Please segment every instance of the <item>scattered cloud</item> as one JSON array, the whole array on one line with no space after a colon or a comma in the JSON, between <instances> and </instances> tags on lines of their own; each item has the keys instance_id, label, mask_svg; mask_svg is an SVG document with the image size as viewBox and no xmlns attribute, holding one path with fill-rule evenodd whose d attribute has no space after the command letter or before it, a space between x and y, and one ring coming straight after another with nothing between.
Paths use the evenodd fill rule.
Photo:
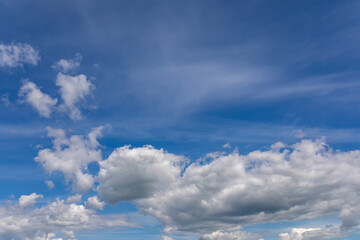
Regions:
<instances>
[{"instance_id":1,"label":"scattered cloud","mask_svg":"<svg viewBox=\"0 0 360 240\"><path fill-rule=\"evenodd\" d=\"M19 202L18 202L20 207L27 207L35 204L37 199L39 198L43 198L43 195L35 194L37 193L33 193L29 195L23 195L19 198Z\"/></svg>"},{"instance_id":2,"label":"scattered cloud","mask_svg":"<svg viewBox=\"0 0 360 240\"><path fill-rule=\"evenodd\" d=\"M223 145L223 148L231 148L231 147L230 143L227 143Z\"/></svg>"},{"instance_id":3,"label":"scattered cloud","mask_svg":"<svg viewBox=\"0 0 360 240\"><path fill-rule=\"evenodd\" d=\"M75 57L71 59L61 59L52 66L54 69L60 72L67 73L79 67L82 60L82 56L80 53L76 53Z\"/></svg>"},{"instance_id":4,"label":"scattered cloud","mask_svg":"<svg viewBox=\"0 0 360 240\"><path fill-rule=\"evenodd\" d=\"M45 183L49 189L53 189L55 186L54 182L50 180L46 180Z\"/></svg>"},{"instance_id":5,"label":"scattered cloud","mask_svg":"<svg viewBox=\"0 0 360 240\"><path fill-rule=\"evenodd\" d=\"M48 149L50 148L40 150L37 157L35 159L44 169L48 173L52 173L58 171L63 173L67 183L71 182L73 190L77 192L82 193L88 190L92 187L94 182L93 177L88 171L87 165L92 162L98 162L102 159L100 150L98 150L99 145L97 143L96 138L100 136L102 127L101 125L100 127L94 128L92 132L86 138L76 135L67 138L65 131L61 129L53 129L49 127L47 129L49 137L53 138L53 149Z\"/></svg>"},{"instance_id":6,"label":"scattered cloud","mask_svg":"<svg viewBox=\"0 0 360 240\"><path fill-rule=\"evenodd\" d=\"M58 199L40 207L33 206L28 203L34 204L33 199L41 196L34 193L27 196L22 196L19 201L20 209L17 204L8 203L6 206L0 206L0 239L12 239L27 240L32 239L36 240L57 239L63 238L56 238L56 233L60 233L67 239L75 239L74 232L117 229L127 227L137 227L127 222L125 217L121 215L114 215L98 216L94 210L88 209L83 205L74 203L68 204L63 201ZM28 207L24 209L24 205L20 205L25 202Z\"/></svg>"},{"instance_id":7,"label":"scattered cloud","mask_svg":"<svg viewBox=\"0 0 360 240\"><path fill-rule=\"evenodd\" d=\"M48 95L44 93L37 87L35 83L25 80L22 86L19 91L18 95L21 100L21 102L25 102L29 104L43 117L49 118L51 113L52 113L57 103L57 98L53 99Z\"/></svg>"},{"instance_id":8,"label":"scattered cloud","mask_svg":"<svg viewBox=\"0 0 360 240\"><path fill-rule=\"evenodd\" d=\"M11 68L20 67L24 64L37 65L40 60L40 58L38 52L34 48L27 44L20 44L22 43L13 44L5 45L7 44L0 43L0 68Z\"/></svg>"},{"instance_id":9,"label":"scattered cloud","mask_svg":"<svg viewBox=\"0 0 360 240\"><path fill-rule=\"evenodd\" d=\"M71 119L76 120L82 119L82 116L78 106L79 101L84 100L86 96L90 95L95 88L95 86L88 80L86 76L82 74L74 76L67 75L60 73L58 73L56 81L56 85L60 88L61 98L63 100L63 104L59 108L65 111L68 111Z\"/></svg>"},{"instance_id":10,"label":"scattered cloud","mask_svg":"<svg viewBox=\"0 0 360 240\"><path fill-rule=\"evenodd\" d=\"M77 203L81 202L82 196L81 194L74 194L76 195L69 196L66 201L66 203Z\"/></svg>"}]
</instances>

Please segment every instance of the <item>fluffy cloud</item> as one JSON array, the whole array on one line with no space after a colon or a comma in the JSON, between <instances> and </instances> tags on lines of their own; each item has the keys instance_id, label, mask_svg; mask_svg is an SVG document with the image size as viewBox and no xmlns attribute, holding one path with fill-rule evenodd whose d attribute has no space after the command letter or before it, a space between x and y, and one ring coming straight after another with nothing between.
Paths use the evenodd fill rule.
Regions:
<instances>
[{"instance_id":1,"label":"fluffy cloud","mask_svg":"<svg viewBox=\"0 0 360 240\"><path fill-rule=\"evenodd\" d=\"M44 169L48 173L58 171L63 173L67 182L71 182L73 191L82 193L90 189L93 185L94 181L92 175L88 173L88 164L92 162L98 162L102 159L100 150L98 150L99 144L96 139L100 136L103 127L94 128L87 138L77 135L67 138L65 131L61 129L53 129L48 126L48 136L53 138L53 149L43 149L39 151L38 155L35 159Z\"/></svg>"},{"instance_id":2,"label":"fluffy cloud","mask_svg":"<svg viewBox=\"0 0 360 240\"><path fill-rule=\"evenodd\" d=\"M63 237L67 239L75 239L73 232L90 231L106 229L112 229L135 226L126 221L123 215L110 215L101 217L97 215L95 211L88 209L83 205L73 203L67 204L62 200L57 200L40 207L23 208L19 208L17 204L8 203L6 206L0 206L0 239L8 240L12 239L23 240L46 240L63 239L61 238L56 238L55 232L61 232Z\"/></svg>"},{"instance_id":3,"label":"fluffy cloud","mask_svg":"<svg viewBox=\"0 0 360 240\"><path fill-rule=\"evenodd\" d=\"M7 45L0 43L0 68L12 68L16 67L21 66L25 63L26 64L37 65L40 58L37 51L33 49L30 45L18 43L19 44L13 44Z\"/></svg>"},{"instance_id":4,"label":"fluffy cloud","mask_svg":"<svg viewBox=\"0 0 360 240\"><path fill-rule=\"evenodd\" d=\"M130 148L128 145L115 150L108 158L100 163L100 170L98 178L99 184L97 190L99 193L100 198L112 204L122 201L134 200L153 196L154 193L169 188L176 180L180 176L181 170L181 163L185 160L183 157L172 154L166 153L162 149L158 150L150 146L147 146L139 148Z\"/></svg>"},{"instance_id":5,"label":"fluffy cloud","mask_svg":"<svg viewBox=\"0 0 360 240\"><path fill-rule=\"evenodd\" d=\"M76 203L81 202L82 196L81 194L76 194L72 196L69 196L66 201L66 203Z\"/></svg>"},{"instance_id":6,"label":"fluffy cloud","mask_svg":"<svg viewBox=\"0 0 360 240\"><path fill-rule=\"evenodd\" d=\"M332 150L323 139L302 141L290 146L282 143L275 143L268 151L253 151L246 155L242 155L235 151L229 154L219 153L206 154L210 161L199 160L184 168L187 162L186 158L147 146L136 148L125 146L117 149L105 160L101 160L97 140L101 129L95 129L86 139L79 136L66 137L63 130L50 130L48 135L54 137L54 148L41 150L36 160L49 172L56 170L63 172L66 178L72 180L74 189L80 179L76 174L80 173L86 177L86 165L92 161L97 161L101 167L97 176L91 177L92 183L96 182L97 186L94 190L98 192L99 198L88 199L87 206L101 209L101 205L95 206L100 199L111 204L134 200L141 211L157 218L163 225L166 234L176 231L190 232L202 234L202 239L225 239L235 236L241 239L247 235L239 230L242 226L267 222L296 220L338 214L343 221L340 231L343 236L357 226L360 213L360 192L357 184L360 180L360 150L344 152ZM96 156L90 162L91 156ZM89 188L84 186L83 191ZM319 235L319 231L313 233Z\"/></svg>"},{"instance_id":7,"label":"fluffy cloud","mask_svg":"<svg viewBox=\"0 0 360 240\"><path fill-rule=\"evenodd\" d=\"M105 203L99 200L97 196L92 196L94 197L89 197L85 204L86 207L95 209L102 210L104 208L105 204Z\"/></svg>"},{"instance_id":8,"label":"fluffy cloud","mask_svg":"<svg viewBox=\"0 0 360 240\"><path fill-rule=\"evenodd\" d=\"M77 53L74 58L70 59L62 59L55 63L53 67L55 69L58 71L65 73L69 72L79 67L82 60L82 55L78 53Z\"/></svg>"},{"instance_id":9,"label":"fluffy cloud","mask_svg":"<svg viewBox=\"0 0 360 240\"><path fill-rule=\"evenodd\" d=\"M35 204L37 199L43 197L43 195L39 195L35 193L33 193L29 195L22 195L19 199L18 203L20 207L27 207Z\"/></svg>"},{"instance_id":10,"label":"fluffy cloud","mask_svg":"<svg viewBox=\"0 0 360 240\"><path fill-rule=\"evenodd\" d=\"M23 86L20 88L19 92L19 96L22 102L25 102L29 104L35 109L36 109L41 116L48 118L54 109L56 104L57 104L57 99L53 99L48 95L44 93L37 87L35 83L26 80L26 81L23 82Z\"/></svg>"},{"instance_id":11,"label":"fluffy cloud","mask_svg":"<svg viewBox=\"0 0 360 240\"><path fill-rule=\"evenodd\" d=\"M324 139L315 141L305 140L288 147L283 144L276 144L270 151L255 151L243 156L237 152L220 156L214 153L214 159L209 163L195 163L191 165L184 171L183 176L174 183L171 189L157 192L151 197L136 201L143 212L154 216L160 220L167 229L175 231L184 231L204 233L210 232L214 229L230 232L233 227L273 221L283 221L317 217L332 214L339 214L343 221L343 227L352 227L356 225L356 221L360 215L356 209L360 209L360 200L359 187L356 183L360 181L359 169L360 163L360 150L346 152L334 151L325 144Z\"/></svg>"},{"instance_id":12,"label":"fluffy cloud","mask_svg":"<svg viewBox=\"0 0 360 240\"><path fill-rule=\"evenodd\" d=\"M82 74L74 76L67 75L60 73L58 73L56 81L56 85L60 88L61 97L64 103L59 108L65 111L68 111L70 118L74 120L78 120L82 118L81 113L77 105L79 101L84 100L86 96L91 94L91 93L95 87L87 78L86 76Z\"/></svg>"}]
</instances>

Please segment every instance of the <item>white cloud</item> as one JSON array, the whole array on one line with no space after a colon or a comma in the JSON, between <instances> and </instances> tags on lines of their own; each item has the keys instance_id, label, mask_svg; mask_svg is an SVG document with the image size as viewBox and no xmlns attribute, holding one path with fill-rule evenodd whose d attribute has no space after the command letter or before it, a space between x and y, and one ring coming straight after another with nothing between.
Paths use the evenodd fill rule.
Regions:
<instances>
[{"instance_id":1,"label":"white cloud","mask_svg":"<svg viewBox=\"0 0 360 240\"><path fill-rule=\"evenodd\" d=\"M81 194L76 194L72 196L69 196L66 201L66 203L77 203L81 202L82 196Z\"/></svg>"},{"instance_id":2,"label":"white cloud","mask_svg":"<svg viewBox=\"0 0 360 240\"><path fill-rule=\"evenodd\" d=\"M332 150L325 142L325 138L314 141L306 140L290 145L279 142L266 151L256 150L244 156L235 151L230 154L219 152L206 154L209 161L196 161L184 169L188 159L149 146L134 148L126 146L114 150L106 160L101 160L97 139L101 132L96 128L86 139L77 135L67 139L64 130L50 130L48 135L54 137L54 148L41 150L36 160L49 172L62 171L67 179L75 182L80 181L76 173L87 174L86 167L92 156L96 156L93 161L99 162L100 168L98 176L89 178L98 186L93 190L98 192L99 199L114 204L123 201L135 200L141 212L155 217L163 224L166 235L174 231L198 233L203 235L203 240L212 236L230 236L243 233L238 233L242 226L266 222L298 220L336 214L342 219L342 232L348 231L358 225L358 219L360 215L360 195L356 183L360 181L360 151L356 150L345 152ZM86 205L90 206L90 199Z\"/></svg>"},{"instance_id":3,"label":"white cloud","mask_svg":"<svg viewBox=\"0 0 360 240\"><path fill-rule=\"evenodd\" d=\"M41 116L48 118L54 109L57 102L57 99L53 99L48 95L44 93L37 87L35 83L25 80L22 86L19 91L19 94L18 94L22 101L29 103L34 109L36 109Z\"/></svg>"},{"instance_id":4,"label":"white cloud","mask_svg":"<svg viewBox=\"0 0 360 240\"><path fill-rule=\"evenodd\" d=\"M70 118L74 120L78 120L82 118L82 116L78 106L79 101L84 100L86 96L91 94L95 87L87 78L86 76L82 74L74 76L67 75L60 73L58 73L56 81L56 85L60 88L61 97L64 103L59 108L65 111L68 111Z\"/></svg>"},{"instance_id":5,"label":"white cloud","mask_svg":"<svg viewBox=\"0 0 360 240\"><path fill-rule=\"evenodd\" d=\"M85 205L86 207L95 209L102 210L104 208L105 204L105 203L99 200L97 196L92 196L94 197L89 197L86 202Z\"/></svg>"},{"instance_id":6,"label":"white cloud","mask_svg":"<svg viewBox=\"0 0 360 240\"><path fill-rule=\"evenodd\" d=\"M223 148L231 148L231 147L230 143L227 143L223 145Z\"/></svg>"},{"instance_id":7,"label":"white cloud","mask_svg":"<svg viewBox=\"0 0 360 240\"><path fill-rule=\"evenodd\" d=\"M39 198L43 198L43 195L39 195L35 193L33 193L29 195L23 195L20 197L18 202L20 207L27 207L35 204L37 199Z\"/></svg>"},{"instance_id":8,"label":"white cloud","mask_svg":"<svg viewBox=\"0 0 360 240\"><path fill-rule=\"evenodd\" d=\"M53 65L53 68L64 73L70 72L71 71L79 67L82 60L82 56L80 53L76 53L75 57L71 59L61 59Z\"/></svg>"},{"instance_id":9,"label":"white cloud","mask_svg":"<svg viewBox=\"0 0 360 240\"><path fill-rule=\"evenodd\" d=\"M339 228L332 227L328 227L326 228L292 228L289 233L283 233L279 234L279 240L312 240L325 239L342 238L346 232L342 232Z\"/></svg>"},{"instance_id":10,"label":"white cloud","mask_svg":"<svg viewBox=\"0 0 360 240\"><path fill-rule=\"evenodd\" d=\"M58 200L49 203L40 207L36 207L20 208L13 204L9 203L5 206L0 206L0 239L9 240L13 239L22 240L51 240L58 239L54 233L61 232L64 237L68 239L74 239L74 232L118 229L124 227L134 227L135 225L128 223L123 215L114 215L98 216L94 210L88 209L83 205L73 203L67 204L62 200Z\"/></svg>"},{"instance_id":11,"label":"white cloud","mask_svg":"<svg viewBox=\"0 0 360 240\"><path fill-rule=\"evenodd\" d=\"M209 234L204 234L203 236L198 239L201 240L244 240L259 239L259 235L246 232L242 231L226 232L216 231Z\"/></svg>"},{"instance_id":12,"label":"white cloud","mask_svg":"<svg viewBox=\"0 0 360 240\"><path fill-rule=\"evenodd\" d=\"M55 186L54 182L50 180L46 180L45 183L48 187L49 189L53 189Z\"/></svg>"},{"instance_id":13,"label":"white cloud","mask_svg":"<svg viewBox=\"0 0 360 240\"><path fill-rule=\"evenodd\" d=\"M161 240L171 240L173 239L167 236L162 236Z\"/></svg>"},{"instance_id":14,"label":"white cloud","mask_svg":"<svg viewBox=\"0 0 360 240\"><path fill-rule=\"evenodd\" d=\"M172 154L166 153L162 149L158 150L150 146L147 146L139 148L130 148L128 145L115 150L108 158L100 163L100 170L98 178L99 184L97 188L100 198L113 204L118 202L143 198L151 196L158 191L169 188L174 181L178 178L181 171L181 162L185 160L183 157Z\"/></svg>"},{"instance_id":15,"label":"white cloud","mask_svg":"<svg viewBox=\"0 0 360 240\"><path fill-rule=\"evenodd\" d=\"M0 43L0 68L14 68L19 66L23 66L24 62L26 64L37 65L40 58L38 52L31 47L30 45L26 44L20 44L22 43L15 44L5 45L7 44Z\"/></svg>"},{"instance_id":16,"label":"white cloud","mask_svg":"<svg viewBox=\"0 0 360 240\"><path fill-rule=\"evenodd\" d=\"M102 159L100 150L98 150L99 145L94 144L97 137L99 137L102 127L97 127L91 132L87 138L77 135L67 138L64 130L60 129L53 129L48 126L48 136L53 138L53 148L40 150L35 160L37 162L43 167L46 172L51 174L53 172L58 171L63 173L67 182L71 182L73 191L82 193L88 190L92 187L94 181L92 175L87 172L87 167L90 162L98 162Z\"/></svg>"},{"instance_id":17,"label":"white cloud","mask_svg":"<svg viewBox=\"0 0 360 240\"><path fill-rule=\"evenodd\" d=\"M139 200L137 203L142 212L152 215L161 221L166 228L175 231L183 231L205 233L217 230L230 232L233 227L272 221L284 221L308 218L314 218L331 214L338 214L343 221L343 227L354 228L360 215L356 209L360 209L360 195L355 183L360 181L360 151L356 150L347 152L335 151L326 146L324 138L316 141L304 140L284 149L285 144L280 144L268 151L255 151L245 155L241 155L236 151L228 155L219 156L215 154L212 163L194 163L185 170L182 177L172 184L172 188L157 192L151 197Z\"/></svg>"}]
</instances>

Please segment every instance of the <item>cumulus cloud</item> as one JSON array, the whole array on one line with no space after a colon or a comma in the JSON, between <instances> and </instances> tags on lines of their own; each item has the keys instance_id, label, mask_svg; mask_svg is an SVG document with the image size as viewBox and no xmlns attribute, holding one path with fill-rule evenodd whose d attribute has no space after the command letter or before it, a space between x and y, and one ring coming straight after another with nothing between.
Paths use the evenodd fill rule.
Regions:
<instances>
[{"instance_id":1,"label":"cumulus cloud","mask_svg":"<svg viewBox=\"0 0 360 240\"><path fill-rule=\"evenodd\" d=\"M218 236L229 237L238 235L242 237L246 233L239 231L242 226L267 222L296 220L338 214L342 221L341 232L344 234L357 226L360 213L360 194L359 187L356 183L360 181L360 150L344 152L332 149L326 144L325 139L311 140L304 140L292 145L281 143L275 143L266 151L256 150L245 155L239 154L236 150L229 154L219 152L207 154L207 161L200 160L188 165L186 158L147 146L136 148L125 146L114 150L107 159L101 160L97 139L101 129L95 129L85 138L78 136L67 138L64 131L50 129L49 133L54 139L54 148L40 151L36 159L48 172L62 171L67 179L73 181L73 190L82 180L76 175L90 176L91 183L80 189L83 193L94 183L99 198L88 199L87 206L102 209L95 206L99 200L114 204L123 201L135 201L141 212L155 217L163 224L166 235L175 231L189 232L201 234L203 239L214 239ZM97 176L93 177L86 171L87 164L92 161L99 162L100 170Z\"/></svg>"},{"instance_id":2,"label":"cumulus cloud","mask_svg":"<svg viewBox=\"0 0 360 240\"><path fill-rule=\"evenodd\" d=\"M136 201L143 212L153 215L161 221L166 228L175 231L184 231L204 233L210 232L214 229L221 231L228 231L237 226L248 225L272 221L283 221L317 217L332 214L338 214L343 220L343 225L350 226L355 226L360 215L355 209L359 209L360 197L357 184L360 180L359 170L360 162L360 151L356 150L347 152L335 151L327 146L323 138L315 141L305 140L288 147L284 144L279 144L267 151L255 151L243 156L236 151L230 154L219 156L215 154L213 160L209 163L195 163L191 165L184 171L183 176L174 183L171 189L157 192L151 197Z\"/></svg>"},{"instance_id":3,"label":"cumulus cloud","mask_svg":"<svg viewBox=\"0 0 360 240\"><path fill-rule=\"evenodd\" d=\"M58 71L65 73L69 72L79 67L82 60L82 56L80 53L76 53L75 57L71 59L61 59L53 65L53 68Z\"/></svg>"},{"instance_id":4,"label":"cumulus cloud","mask_svg":"<svg viewBox=\"0 0 360 240\"><path fill-rule=\"evenodd\" d=\"M77 203L81 202L82 196L81 194L76 194L72 196L69 196L66 201L66 203Z\"/></svg>"},{"instance_id":5,"label":"cumulus cloud","mask_svg":"<svg viewBox=\"0 0 360 240\"><path fill-rule=\"evenodd\" d=\"M95 209L102 210L104 208L105 204L105 203L99 200L97 196L92 196L94 197L89 197L86 202L85 205L86 207Z\"/></svg>"},{"instance_id":6,"label":"cumulus cloud","mask_svg":"<svg viewBox=\"0 0 360 240\"><path fill-rule=\"evenodd\" d=\"M106 230L117 229L125 227L134 227L135 225L128 223L123 215L116 215L98 216L94 210L88 209L83 205L74 203L68 204L59 199L55 201L39 207L34 206L26 208L20 208L15 204L10 203L5 206L0 206L0 239L8 240L12 239L25 240L35 239L34 240L61 239L63 238L56 238L55 232L61 232L63 237L67 239L75 239L74 232L78 232L100 230Z\"/></svg>"},{"instance_id":7,"label":"cumulus cloud","mask_svg":"<svg viewBox=\"0 0 360 240\"><path fill-rule=\"evenodd\" d=\"M38 53L39 52L35 50L30 46L31 45L18 43L19 44L11 44L7 45L2 43L0 43L0 68L13 68L17 67L22 66L25 64L37 65L40 58Z\"/></svg>"},{"instance_id":8,"label":"cumulus cloud","mask_svg":"<svg viewBox=\"0 0 360 240\"><path fill-rule=\"evenodd\" d=\"M25 80L22 86L19 91L19 96L22 102L25 102L29 104L36 110L37 110L40 115L44 117L49 118L51 113L52 113L57 103L57 98L53 99L48 95L44 93L37 87L35 83Z\"/></svg>"},{"instance_id":9,"label":"cumulus cloud","mask_svg":"<svg viewBox=\"0 0 360 240\"><path fill-rule=\"evenodd\" d=\"M87 78L86 76L82 74L74 76L66 75L67 74L58 73L56 80L56 84L60 89L61 97L63 104L59 107L64 111L68 111L71 119L76 120L82 119L82 116L79 107L77 106L80 101L85 99L86 96L91 94L95 87Z\"/></svg>"},{"instance_id":10,"label":"cumulus cloud","mask_svg":"<svg viewBox=\"0 0 360 240\"><path fill-rule=\"evenodd\" d=\"M108 158L100 163L100 171L97 180L100 184L97 188L100 198L112 204L122 201L132 200L149 197L161 190L167 189L174 183L181 173L181 163L185 160L183 157L168 153L161 149L159 150L155 149L151 146L147 146L138 148L130 148L128 145L115 150Z\"/></svg>"},{"instance_id":11,"label":"cumulus cloud","mask_svg":"<svg viewBox=\"0 0 360 240\"><path fill-rule=\"evenodd\" d=\"M37 193L33 193L29 195L22 195L19 199L18 203L20 207L27 207L35 204L37 199L39 198L43 198L43 195L35 194Z\"/></svg>"},{"instance_id":12,"label":"cumulus cloud","mask_svg":"<svg viewBox=\"0 0 360 240\"><path fill-rule=\"evenodd\" d=\"M88 190L92 187L94 182L93 177L88 171L88 164L92 162L100 162L102 158L101 155L101 151L98 149L99 145L96 140L100 135L103 127L101 126L96 128L85 138L79 135L75 135L68 138L64 130L60 129L53 129L49 127L47 128L49 137L53 138L53 149L48 148L40 150L35 160L37 162L43 167L46 172L50 174L56 171L62 172L64 175L67 183L71 182L73 190L77 192L82 193Z\"/></svg>"}]
</instances>

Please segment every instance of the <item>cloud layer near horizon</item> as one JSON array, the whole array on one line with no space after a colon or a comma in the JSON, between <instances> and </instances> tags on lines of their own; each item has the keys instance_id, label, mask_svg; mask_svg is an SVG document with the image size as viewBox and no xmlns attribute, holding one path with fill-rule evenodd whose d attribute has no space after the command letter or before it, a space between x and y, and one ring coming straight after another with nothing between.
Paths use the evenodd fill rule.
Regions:
<instances>
[{"instance_id":1,"label":"cloud layer near horizon","mask_svg":"<svg viewBox=\"0 0 360 240\"><path fill-rule=\"evenodd\" d=\"M303 140L295 144L288 146L283 143L276 143L267 151L254 151L244 156L236 151L229 154L220 152L208 154L206 158L197 160L184 169L188 159L149 146L134 148L127 146L116 149L106 160L99 160L99 153L95 152L97 157L93 161L99 162L100 166L99 174L95 176L82 172L91 159L81 153L79 158L78 152L89 153L99 146L96 138L100 132L85 140L79 136L64 138L64 131L56 130L60 134L54 134L54 150L46 149L40 151L37 160L49 171L61 171L77 186L82 180L75 175L79 172L93 180L83 191L91 188L94 182L97 186L93 189L98 192L99 200L114 204L124 201L135 201L141 212L154 216L163 224L165 232L169 233L178 231L204 234L203 239L210 239L211 234L217 236L214 230L231 234L246 225L269 222L298 220L336 214L342 219L342 225L339 231L345 232L358 225L360 197L359 193L360 150L344 152L332 150L326 143L325 139L311 140ZM65 170L60 163L66 161L72 171ZM93 207L102 208L104 206L93 201ZM68 144L70 139L81 144Z\"/></svg>"},{"instance_id":2,"label":"cloud layer near horizon","mask_svg":"<svg viewBox=\"0 0 360 240\"><path fill-rule=\"evenodd\" d=\"M136 227L136 225L127 222L125 216L121 215L115 215L99 216L95 211L80 204L72 203L68 203L63 200L58 199L39 206L35 206L36 200L40 195L33 193L29 195L24 195L20 197L18 203L14 203L10 201L5 205L0 205L0 239L6 239L27 240L31 239L38 240L50 240L75 239L74 232L78 232L91 231L105 229L117 229L127 227ZM64 238L56 238L56 233L60 233Z\"/></svg>"}]
</instances>

